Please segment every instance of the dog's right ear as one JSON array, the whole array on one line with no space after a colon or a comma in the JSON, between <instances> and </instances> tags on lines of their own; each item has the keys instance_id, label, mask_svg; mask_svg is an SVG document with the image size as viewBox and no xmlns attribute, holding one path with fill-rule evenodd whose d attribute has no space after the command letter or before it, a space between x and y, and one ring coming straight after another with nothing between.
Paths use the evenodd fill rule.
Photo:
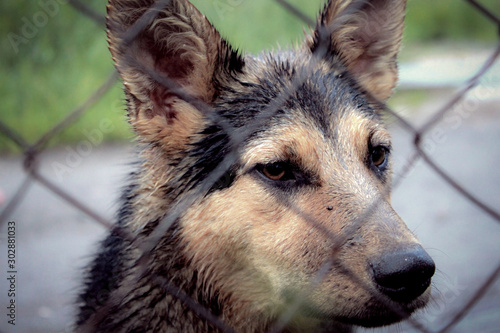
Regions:
<instances>
[{"instance_id":1,"label":"dog's right ear","mask_svg":"<svg viewBox=\"0 0 500 333\"><path fill-rule=\"evenodd\" d=\"M107 8L108 12L107 22L109 45L117 69L123 80L128 102L128 112L129 120L142 141L160 143L166 151L181 150L191 136L199 132L205 121L204 108L199 105L209 107L216 95L218 86L226 84L244 68L243 60L231 48L202 14L186 0L110 0Z\"/></svg>"},{"instance_id":2,"label":"dog's right ear","mask_svg":"<svg viewBox=\"0 0 500 333\"><path fill-rule=\"evenodd\" d=\"M378 100L385 101L391 96L397 81L398 72L396 59L401 43L404 25L406 0L329 0L319 17L316 29L312 38L307 40L308 46L314 52L326 46L325 58L340 60L363 88Z\"/></svg>"}]
</instances>

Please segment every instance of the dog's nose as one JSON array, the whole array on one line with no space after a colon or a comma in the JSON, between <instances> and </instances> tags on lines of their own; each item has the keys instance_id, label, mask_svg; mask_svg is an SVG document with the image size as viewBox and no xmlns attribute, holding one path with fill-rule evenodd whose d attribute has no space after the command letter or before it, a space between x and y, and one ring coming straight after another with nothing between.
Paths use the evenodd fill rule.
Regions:
<instances>
[{"instance_id":1,"label":"dog's nose","mask_svg":"<svg viewBox=\"0 0 500 333\"><path fill-rule=\"evenodd\" d=\"M409 302L421 295L429 286L431 282L431 278L435 271L435 265L433 260L421 246L417 246L409 249L404 249L384 255L371 262L371 266L374 278L380 291L395 301L402 302Z\"/></svg>"}]
</instances>

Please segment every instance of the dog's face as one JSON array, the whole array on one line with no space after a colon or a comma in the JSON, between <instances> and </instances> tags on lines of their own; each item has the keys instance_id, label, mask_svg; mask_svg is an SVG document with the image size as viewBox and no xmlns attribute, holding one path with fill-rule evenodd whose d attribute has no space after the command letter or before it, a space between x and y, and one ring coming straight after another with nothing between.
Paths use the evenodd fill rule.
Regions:
<instances>
[{"instance_id":1,"label":"dog's face","mask_svg":"<svg viewBox=\"0 0 500 333\"><path fill-rule=\"evenodd\" d=\"M416 309L425 305L429 297L428 285L430 276L427 272L416 284L420 284L402 302L394 301L380 290L374 276L373 265L386 254L420 248L419 243L391 207L389 195L391 180L391 137L380 121L379 110L351 88L349 79L323 73L317 67L294 92L283 106L241 144L239 160L232 166L232 175L225 175L215 190L185 216L184 234L190 245L187 251L200 266L221 260L220 266L213 265L208 276L214 279L212 284L233 285L234 293L248 301L279 311L284 310L299 297L305 297L300 313L306 316L316 316L369 326L391 323L407 316ZM275 63L265 63L267 74L275 70L275 79L272 84L278 92L286 91L287 87L280 87L280 80L291 82ZM210 140L198 142L203 149L208 149ZM253 91L244 97L245 101L260 93ZM253 127L250 120L240 131ZM215 272L231 272L225 277ZM228 106L224 101L219 111ZM302 64L293 64L296 70ZM264 111L268 104L262 103ZM217 243L217 252L212 248ZM401 279L410 279L402 274Z\"/></svg>"},{"instance_id":2,"label":"dog's face","mask_svg":"<svg viewBox=\"0 0 500 333\"><path fill-rule=\"evenodd\" d=\"M380 120L381 104L391 95L397 76L395 60L402 34L405 3L399 0L351 1L330 1L321 14L315 31L299 50L266 54L256 58L237 56L200 13L185 0L176 0L153 3L145 0L116 1L110 3L108 25L111 49L126 88L130 121L145 148L142 155L148 171L144 176L144 194L136 205L151 209L128 224L137 229L165 215L170 206L194 192L203 194L181 217L179 224L186 258L201 278L200 286L209 297L216 293L222 304L231 304L231 309L223 310L223 316L257 312L274 319L300 299L293 322L300 326L304 318L326 319L364 326L385 325L402 319L427 303L434 264L390 205L391 167L391 139ZM143 25L131 39L129 28Z\"/></svg>"}]
</instances>

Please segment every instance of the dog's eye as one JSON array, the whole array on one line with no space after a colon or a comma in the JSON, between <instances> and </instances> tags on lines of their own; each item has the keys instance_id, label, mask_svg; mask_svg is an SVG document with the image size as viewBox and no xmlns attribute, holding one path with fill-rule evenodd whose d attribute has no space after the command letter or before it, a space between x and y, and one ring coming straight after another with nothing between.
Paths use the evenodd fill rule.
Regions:
<instances>
[{"instance_id":1,"label":"dog's eye","mask_svg":"<svg viewBox=\"0 0 500 333\"><path fill-rule=\"evenodd\" d=\"M386 165L387 161L388 150L386 147L382 146L377 146L372 148L371 153L371 162L374 166L378 168L382 168Z\"/></svg>"},{"instance_id":2,"label":"dog's eye","mask_svg":"<svg viewBox=\"0 0 500 333\"><path fill-rule=\"evenodd\" d=\"M291 180L295 179L295 177L291 167L288 163L280 162L276 162L262 165L258 168L261 173L267 178L273 181L282 181Z\"/></svg>"}]
</instances>

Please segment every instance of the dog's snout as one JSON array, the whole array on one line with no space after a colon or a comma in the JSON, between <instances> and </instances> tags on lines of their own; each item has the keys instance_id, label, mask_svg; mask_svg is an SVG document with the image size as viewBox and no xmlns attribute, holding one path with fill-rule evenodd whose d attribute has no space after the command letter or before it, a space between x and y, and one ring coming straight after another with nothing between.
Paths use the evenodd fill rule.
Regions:
<instances>
[{"instance_id":1,"label":"dog's snout","mask_svg":"<svg viewBox=\"0 0 500 333\"><path fill-rule=\"evenodd\" d=\"M429 286L431 282L431 278L435 271L435 265L433 260L421 246L417 246L409 249L403 249L383 255L376 260L370 263L372 270L374 279L380 291L395 301L402 302L409 302L421 295Z\"/></svg>"}]
</instances>

